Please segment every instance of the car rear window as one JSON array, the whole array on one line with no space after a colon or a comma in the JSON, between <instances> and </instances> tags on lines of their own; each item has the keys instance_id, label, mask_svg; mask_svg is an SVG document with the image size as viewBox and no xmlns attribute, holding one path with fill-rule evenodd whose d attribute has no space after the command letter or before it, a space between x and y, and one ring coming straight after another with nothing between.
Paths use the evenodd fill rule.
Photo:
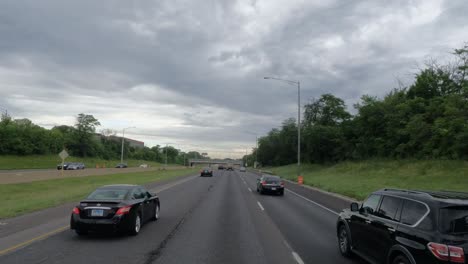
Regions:
<instances>
[{"instance_id":1,"label":"car rear window","mask_svg":"<svg viewBox=\"0 0 468 264\"><path fill-rule=\"evenodd\" d=\"M412 226L422 219L422 217L426 214L428 210L426 206L423 204L419 202L407 200L405 200L401 216L401 222L404 224Z\"/></svg>"},{"instance_id":2,"label":"car rear window","mask_svg":"<svg viewBox=\"0 0 468 264\"><path fill-rule=\"evenodd\" d=\"M87 197L87 199L92 200L121 200L125 198L128 192L128 190L120 189L97 189Z\"/></svg>"},{"instance_id":3,"label":"car rear window","mask_svg":"<svg viewBox=\"0 0 468 264\"><path fill-rule=\"evenodd\" d=\"M266 178L265 180L267 184L275 184L280 182L280 179L278 178Z\"/></svg>"},{"instance_id":4,"label":"car rear window","mask_svg":"<svg viewBox=\"0 0 468 264\"><path fill-rule=\"evenodd\" d=\"M456 206L458 207L453 207L441 208L439 212L439 229L442 233L449 234L453 234L468 233L468 206Z\"/></svg>"}]
</instances>

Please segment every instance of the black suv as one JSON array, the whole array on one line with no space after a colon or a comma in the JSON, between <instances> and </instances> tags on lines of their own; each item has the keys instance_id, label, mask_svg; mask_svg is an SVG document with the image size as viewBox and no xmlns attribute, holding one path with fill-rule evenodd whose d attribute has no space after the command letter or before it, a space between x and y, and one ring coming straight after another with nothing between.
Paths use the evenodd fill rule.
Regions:
<instances>
[{"instance_id":1,"label":"black suv","mask_svg":"<svg viewBox=\"0 0 468 264\"><path fill-rule=\"evenodd\" d=\"M337 231L339 246L342 255L349 257L354 253L372 263L401 264L463 263L467 257L468 249L468 193L442 191L442 192L419 191L388 189L383 189L370 195L360 208L357 203L352 203L350 209L346 209L340 213L337 223Z\"/></svg>"}]
</instances>

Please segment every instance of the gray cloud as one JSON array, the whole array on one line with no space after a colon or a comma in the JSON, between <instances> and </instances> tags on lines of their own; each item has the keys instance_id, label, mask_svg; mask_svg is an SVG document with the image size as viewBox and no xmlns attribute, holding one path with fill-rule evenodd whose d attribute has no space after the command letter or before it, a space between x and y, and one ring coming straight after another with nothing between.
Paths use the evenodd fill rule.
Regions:
<instances>
[{"instance_id":1,"label":"gray cloud","mask_svg":"<svg viewBox=\"0 0 468 264\"><path fill-rule=\"evenodd\" d=\"M63 123L72 124L74 115L80 112L92 113L108 128L119 129L130 124L136 126L133 136L152 145L175 141L181 146L202 145L207 149L228 152L246 145L253 146L252 136L246 130L261 134L280 124L283 119L296 116L296 91L294 87L262 79L266 75L299 80L302 84L303 103L329 91L344 99L350 107L364 94L382 96L397 85L397 79L410 84L416 66L429 57L445 60L452 49L461 46L468 38L468 2L461 0L337 1L268 0L210 1L81 1L73 2L56 0L34 1L7 0L0 2L0 106L8 109L17 117L26 117L46 126Z\"/></svg>"}]
</instances>

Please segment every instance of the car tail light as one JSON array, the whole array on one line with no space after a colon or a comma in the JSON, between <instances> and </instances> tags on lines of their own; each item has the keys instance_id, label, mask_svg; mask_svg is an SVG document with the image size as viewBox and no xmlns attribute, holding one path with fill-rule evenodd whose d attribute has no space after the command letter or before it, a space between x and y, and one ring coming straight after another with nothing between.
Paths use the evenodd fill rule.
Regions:
<instances>
[{"instance_id":1,"label":"car tail light","mask_svg":"<svg viewBox=\"0 0 468 264\"><path fill-rule=\"evenodd\" d=\"M78 207L74 207L72 213L74 214L78 214L76 215L80 214L80 211Z\"/></svg>"},{"instance_id":2,"label":"car tail light","mask_svg":"<svg viewBox=\"0 0 468 264\"><path fill-rule=\"evenodd\" d=\"M281 180L280 184L283 188L284 186L284 182L282 181Z\"/></svg>"},{"instance_id":3,"label":"car tail light","mask_svg":"<svg viewBox=\"0 0 468 264\"><path fill-rule=\"evenodd\" d=\"M261 183L262 185L266 185L266 181L262 181Z\"/></svg>"},{"instance_id":4,"label":"car tail light","mask_svg":"<svg viewBox=\"0 0 468 264\"><path fill-rule=\"evenodd\" d=\"M126 207L122 207L117 210L116 215L121 215L128 214L130 212L131 206L124 206Z\"/></svg>"},{"instance_id":5,"label":"car tail light","mask_svg":"<svg viewBox=\"0 0 468 264\"><path fill-rule=\"evenodd\" d=\"M453 263L465 263L464 251L463 248L452 246L448 246L444 244L440 244L432 242L428 244L428 247L432 254L438 259L444 261L449 261Z\"/></svg>"}]
</instances>

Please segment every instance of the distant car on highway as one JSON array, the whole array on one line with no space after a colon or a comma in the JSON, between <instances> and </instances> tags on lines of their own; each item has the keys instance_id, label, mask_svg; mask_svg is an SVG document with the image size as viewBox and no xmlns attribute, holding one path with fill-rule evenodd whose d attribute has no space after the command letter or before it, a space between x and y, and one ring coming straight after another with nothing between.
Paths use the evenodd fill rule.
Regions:
<instances>
[{"instance_id":1,"label":"distant car on highway","mask_svg":"<svg viewBox=\"0 0 468 264\"><path fill-rule=\"evenodd\" d=\"M63 166L63 169L66 170L77 170L84 169L85 167L84 163L78 162L65 162ZM62 168L62 164L58 164L57 166L57 170L61 170Z\"/></svg>"},{"instance_id":2,"label":"distant car on highway","mask_svg":"<svg viewBox=\"0 0 468 264\"><path fill-rule=\"evenodd\" d=\"M271 193L275 193L280 195L284 195L284 183L282 179L278 176L267 175L263 175L262 177L257 179L257 190L260 194Z\"/></svg>"},{"instance_id":3,"label":"distant car on highway","mask_svg":"<svg viewBox=\"0 0 468 264\"><path fill-rule=\"evenodd\" d=\"M224 170L225 169L223 165L218 165L218 170Z\"/></svg>"},{"instance_id":4,"label":"distant car on highway","mask_svg":"<svg viewBox=\"0 0 468 264\"><path fill-rule=\"evenodd\" d=\"M63 163L63 170L67 170L68 167L71 162L67 162ZM62 168L62 164L58 164L57 166L57 170L61 170Z\"/></svg>"},{"instance_id":5,"label":"distant car on highway","mask_svg":"<svg viewBox=\"0 0 468 264\"><path fill-rule=\"evenodd\" d=\"M148 168L149 167L148 164L142 164L138 167L143 168Z\"/></svg>"},{"instance_id":6,"label":"distant car on highway","mask_svg":"<svg viewBox=\"0 0 468 264\"><path fill-rule=\"evenodd\" d=\"M246 168L244 167L240 167L239 170L241 172L246 172Z\"/></svg>"},{"instance_id":7,"label":"distant car on highway","mask_svg":"<svg viewBox=\"0 0 468 264\"><path fill-rule=\"evenodd\" d=\"M213 177L213 172L211 168L207 167L205 168L203 168L200 172L200 176L202 177L206 176Z\"/></svg>"},{"instance_id":8,"label":"distant car on highway","mask_svg":"<svg viewBox=\"0 0 468 264\"><path fill-rule=\"evenodd\" d=\"M84 163L76 162L71 162L73 163L69 163L67 167L67 170L80 170L85 168L85 167Z\"/></svg>"},{"instance_id":9,"label":"distant car on highway","mask_svg":"<svg viewBox=\"0 0 468 264\"><path fill-rule=\"evenodd\" d=\"M144 187L136 185L109 185L98 188L76 206L73 209L70 222L70 228L74 230L79 235L84 235L91 231L101 232L106 231L125 233L133 235L137 235L140 231L142 225L149 220L155 221L159 219L160 205L159 197L148 192Z\"/></svg>"},{"instance_id":10,"label":"distant car on highway","mask_svg":"<svg viewBox=\"0 0 468 264\"><path fill-rule=\"evenodd\" d=\"M120 164L117 164L115 168L127 168L128 167L127 164L123 163L118 163Z\"/></svg>"},{"instance_id":11,"label":"distant car on highway","mask_svg":"<svg viewBox=\"0 0 468 264\"><path fill-rule=\"evenodd\" d=\"M232 165L228 165L227 167L227 171L234 171L234 169Z\"/></svg>"},{"instance_id":12,"label":"distant car on highway","mask_svg":"<svg viewBox=\"0 0 468 264\"><path fill-rule=\"evenodd\" d=\"M337 223L338 246L342 255L348 257L354 254L374 263L407 264L465 263L468 258L468 193L454 192L416 191L408 190L384 189L371 194L361 206L356 203L352 203L350 209L345 209L340 213Z\"/></svg>"}]
</instances>

